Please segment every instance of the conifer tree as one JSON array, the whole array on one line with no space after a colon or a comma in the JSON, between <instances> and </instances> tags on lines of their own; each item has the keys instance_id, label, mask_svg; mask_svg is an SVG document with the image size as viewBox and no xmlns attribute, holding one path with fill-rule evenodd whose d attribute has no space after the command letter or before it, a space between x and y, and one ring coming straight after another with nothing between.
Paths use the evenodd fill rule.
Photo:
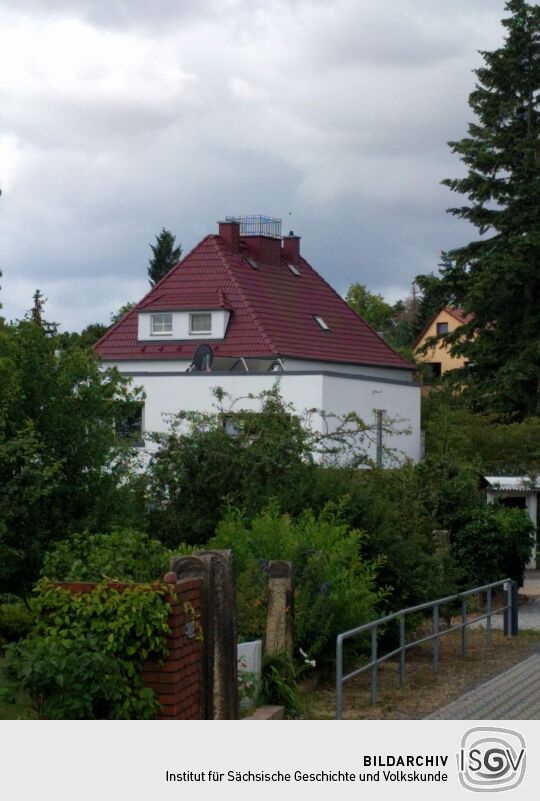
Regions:
<instances>
[{"instance_id":1,"label":"conifer tree","mask_svg":"<svg viewBox=\"0 0 540 801\"><path fill-rule=\"evenodd\" d=\"M150 245L153 255L149 263L148 272L149 280L152 287L171 270L177 263L181 257L182 249L180 245L175 246L175 236L168 229L163 228L160 234L156 238L156 245Z\"/></svg>"},{"instance_id":2,"label":"conifer tree","mask_svg":"<svg viewBox=\"0 0 540 801\"><path fill-rule=\"evenodd\" d=\"M530 414L540 414L540 5L522 0L509 0L505 6L509 16L501 22L506 29L504 46L491 52L482 52L484 65L476 70L477 84L469 99L469 105L477 117L469 126L468 136L449 145L467 167L466 177L442 181L452 190L468 198L468 203L449 210L453 215L471 222L478 230L480 238L448 253L448 262L441 272L448 296L466 311L474 314L474 320L446 338L455 354L463 354L471 364L467 374L468 393L474 407L486 410L506 419L519 419Z\"/></svg>"}]
</instances>

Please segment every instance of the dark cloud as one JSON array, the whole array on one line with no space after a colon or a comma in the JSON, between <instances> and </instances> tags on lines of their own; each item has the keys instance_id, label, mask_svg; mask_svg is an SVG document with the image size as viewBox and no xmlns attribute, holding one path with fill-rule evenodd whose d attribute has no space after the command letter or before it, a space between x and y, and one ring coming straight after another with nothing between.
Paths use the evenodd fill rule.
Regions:
<instances>
[{"instance_id":1,"label":"dark cloud","mask_svg":"<svg viewBox=\"0 0 540 801\"><path fill-rule=\"evenodd\" d=\"M31 2L0 3L0 227L4 314L19 317L30 304L33 290L39 286L49 298L50 316L72 329L108 317L111 310L145 292L148 245L164 225L175 232L187 251L226 214L261 212L283 217L284 226L301 234L303 252L341 292L354 280L391 295L407 291L414 275L435 268L440 254L472 233L444 212L454 199L439 181L461 170L445 142L464 133L471 115L466 99L474 84L472 69L481 62L477 50L499 46L504 0L453 0L452 4L414 0L310 2L289 3L230 0L184 3Z\"/></svg>"}]
</instances>

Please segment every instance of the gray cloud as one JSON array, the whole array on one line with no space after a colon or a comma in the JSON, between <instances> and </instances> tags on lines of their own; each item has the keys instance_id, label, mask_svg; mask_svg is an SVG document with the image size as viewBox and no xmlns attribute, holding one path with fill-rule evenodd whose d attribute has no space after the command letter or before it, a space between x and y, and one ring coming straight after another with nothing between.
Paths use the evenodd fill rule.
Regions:
<instances>
[{"instance_id":1,"label":"gray cloud","mask_svg":"<svg viewBox=\"0 0 540 801\"><path fill-rule=\"evenodd\" d=\"M0 2L0 267L5 271L1 296L6 317L20 316L30 304L32 292L38 285L49 298L49 316L73 329L95 320L107 320L111 310L145 292L149 244L163 225L175 232L187 251L226 214L261 212L283 217L285 227L301 233L303 253L341 292L355 279L389 295L408 290L413 275L435 268L441 251L474 234L444 213L454 200L439 180L461 172L461 165L450 153L445 141L464 134L470 115L466 99L474 84L473 68L481 63L477 50L499 46L504 0L453 0L452 4L422 0L307 2L219 2L175 3L31 2Z\"/></svg>"}]
</instances>

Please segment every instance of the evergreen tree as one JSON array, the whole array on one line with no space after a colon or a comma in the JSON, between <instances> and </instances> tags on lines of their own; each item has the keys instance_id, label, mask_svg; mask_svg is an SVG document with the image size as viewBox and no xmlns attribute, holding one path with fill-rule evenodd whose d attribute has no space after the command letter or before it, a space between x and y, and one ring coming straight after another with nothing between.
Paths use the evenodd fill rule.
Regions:
<instances>
[{"instance_id":1,"label":"evergreen tree","mask_svg":"<svg viewBox=\"0 0 540 801\"><path fill-rule=\"evenodd\" d=\"M468 198L469 204L448 210L456 216L468 220L477 228L481 238L448 253L449 262L442 272L447 292L464 311L474 313L474 319L447 339L455 354L463 354L472 366L467 372L468 393L474 407L493 412L504 419L520 419L529 414L540 414L540 6L521 0L509 0L505 6L510 15L502 22L507 32L503 48L483 53L484 65L476 71L478 82L468 101L477 118L469 127L469 136L449 144L469 170L464 178L444 180L445 185Z\"/></svg>"},{"instance_id":2,"label":"evergreen tree","mask_svg":"<svg viewBox=\"0 0 540 801\"><path fill-rule=\"evenodd\" d=\"M152 287L171 270L177 263L181 257L182 249L180 245L175 246L175 236L169 231L163 228L160 234L156 238L156 245L150 245L153 255L149 262L148 273L150 283Z\"/></svg>"}]
</instances>

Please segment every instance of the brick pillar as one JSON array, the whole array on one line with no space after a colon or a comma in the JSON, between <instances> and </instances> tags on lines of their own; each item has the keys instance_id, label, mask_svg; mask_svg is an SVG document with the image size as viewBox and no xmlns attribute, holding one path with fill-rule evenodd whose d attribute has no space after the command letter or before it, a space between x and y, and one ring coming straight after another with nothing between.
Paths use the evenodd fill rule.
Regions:
<instances>
[{"instance_id":1,"label":"brick pillar","mask_svg":"<svg viewBox=\"0 0 540 801\"><path fill-rule=\"evenodd\" d=\"M204 704L205 712L211 719L229 720L237 719L239 714L237 666L236 601L236 589L231 550L206 551L189 557L173 557L170 565L177 576L199 575L204 585L203 595L205 608L202 617L204 629L204 657L205 675L203 679L203 685L206 691Z\"/></svg>"},{"instance_id":2,"label":"brick pillar","mask_svg":"<svg viewBox=\"0 0 540 801\"><path fill-rule=\"evenodd\" d=\"M176 581L176 574L170 573L165 577L166 583L174 583L175 595L172 601L169 622L171 632L167 639L168 656L162 664L157 660L147 660L142 673L146 686L154 690L161 705L160 720L201 719L202 643L200 636L200 617L202 605L202 579L193 579Z\"/></svg>"}]
</instances>

